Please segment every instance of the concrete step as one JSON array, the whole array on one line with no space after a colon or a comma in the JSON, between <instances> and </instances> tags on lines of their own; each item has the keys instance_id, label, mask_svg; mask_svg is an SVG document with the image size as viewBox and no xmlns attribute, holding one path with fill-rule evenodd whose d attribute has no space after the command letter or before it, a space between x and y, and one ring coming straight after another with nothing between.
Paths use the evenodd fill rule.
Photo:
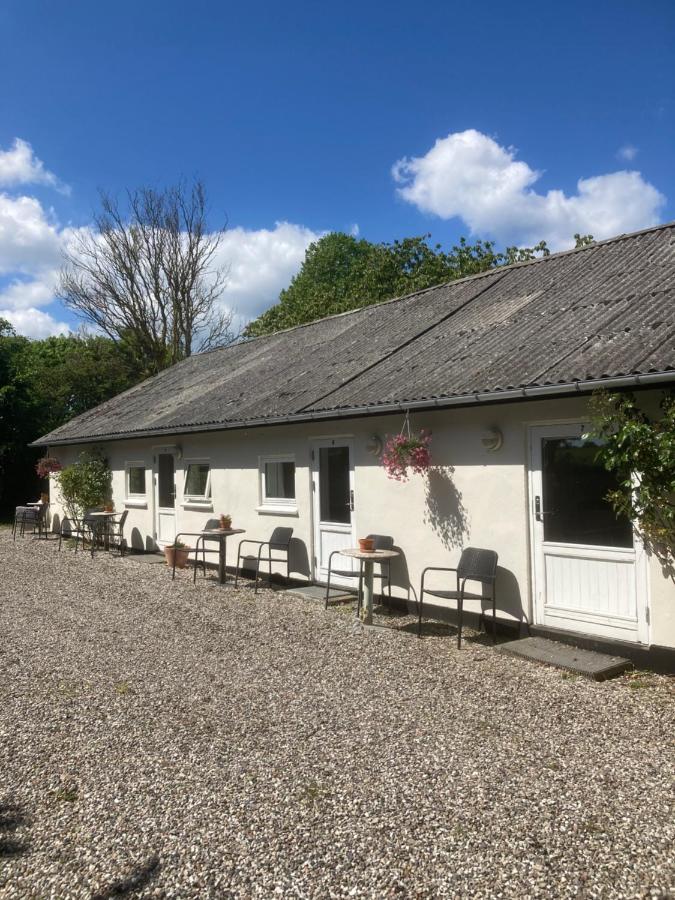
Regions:
<instances>
[{"instance_id":1,"label":"concrete step","mask_svg":"<svg viewBox=\"0 0 675 900\"><path fill-rule=\"evenodd\" d=\"M599 681L614 677L633 667L631 661L622 657L609 655L576 647L539 637L529 637L504 644L499 647L500 652L563 669Z\"/></svg>"}]
</instances>

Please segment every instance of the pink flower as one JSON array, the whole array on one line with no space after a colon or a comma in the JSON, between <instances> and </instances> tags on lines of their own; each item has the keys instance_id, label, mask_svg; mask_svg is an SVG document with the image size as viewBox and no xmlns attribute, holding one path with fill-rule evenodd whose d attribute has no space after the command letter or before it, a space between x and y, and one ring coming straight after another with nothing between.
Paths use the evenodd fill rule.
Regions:
<instances>
[{"instance_id":1,"label":"pink flower","mask_svg":"<svg viewBox=\"0 0 675 900\"><path fill-rule=\"evenodd\" d=\"M408 435L400 434L388 437L383 450L382 462L388 477L398 481L408 481L408 468L415 474L425 474L431 464L431 456L429 447L431 440L431 433L422 428L418 435Z\"/></svg>"}]
</instances>

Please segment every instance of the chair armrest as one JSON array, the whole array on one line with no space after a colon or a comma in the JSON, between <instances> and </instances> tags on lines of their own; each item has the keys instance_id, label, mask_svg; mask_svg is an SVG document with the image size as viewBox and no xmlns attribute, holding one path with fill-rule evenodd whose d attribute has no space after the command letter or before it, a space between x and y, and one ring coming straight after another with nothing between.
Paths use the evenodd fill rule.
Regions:
<instances>
[{"instance_id":1,"label":"chair armrest","mask_svg":"<svg viewBox=\"0 0 675 900\"><path fill-rule=\"evenodd\" d=\"M250 544L257 545L260 547L264 545L265 541L258 541L251 539L242 539L238 545L237 555L237 559L239 559L241 554L241 549L244 544Z\"/></svg>"},{"instance_id":2,"label":"chair armrest","mask_svg":"<svg viewBox=\"0 0 675 900\"><path fill-rule=\"evenodd\" d=\"M447 567L427 567L422 571L421 580L421 588L423 591L425 575L429 572L457 572L457 568Z\"/></svg>"}]
</instances>

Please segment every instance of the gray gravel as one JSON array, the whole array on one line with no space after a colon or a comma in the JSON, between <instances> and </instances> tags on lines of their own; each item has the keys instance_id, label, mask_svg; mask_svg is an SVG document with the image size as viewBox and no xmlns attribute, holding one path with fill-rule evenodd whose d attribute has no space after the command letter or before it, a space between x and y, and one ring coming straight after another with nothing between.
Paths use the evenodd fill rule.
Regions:
<instances>
[{"instance_id":1,"label":"gray gravel","mask_svg":"<svg viewBox=\"0 0 675 900\"><path fill-rule=\"evenodd\" d=\"M12 539L0 532L0 896L6 898L218 897L666 897L675 884L673 795L675 715L672 680L640 674L600 685L495 653L491 646L470 637L460 653L445 626L418 641L395 616L385 628L354 632L349 612L270 591L226 590L184 574L173 584L165 567L56 549L56 543Z\"/></svg>"}]
</instances>

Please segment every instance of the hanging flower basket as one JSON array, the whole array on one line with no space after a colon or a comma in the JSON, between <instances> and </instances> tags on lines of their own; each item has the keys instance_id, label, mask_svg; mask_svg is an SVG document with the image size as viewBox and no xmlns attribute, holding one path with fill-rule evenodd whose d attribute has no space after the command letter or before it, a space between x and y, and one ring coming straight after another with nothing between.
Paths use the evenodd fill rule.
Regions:
<instances>
[{"instance_id":1,"label":"hanging flower basket","mask_svg":"<svg viewBox=\"0 0 675 900\"><path fill-rule=\"evenodd\" d=\"M36 472L40 478L47 478L50 474L61 471L63 467L60 461L53 457L43 457L36 463Z\"/></svg>"},{"instance_id":2,"label":"hanging flower basket","mask_svg":"<svg viewBox=\"0 0 675 900\"><path fill-rule=\"evenodd\" d=\"M385 443L382 456L382 462L388 477L398 481L407 481L409 476L409 469L415 474L425 475L431 465L430 441L432 433L422 428L418 433L410 432L407 416L403 430L397 435L388 437Z\"/></svg>"}]
</instances>

